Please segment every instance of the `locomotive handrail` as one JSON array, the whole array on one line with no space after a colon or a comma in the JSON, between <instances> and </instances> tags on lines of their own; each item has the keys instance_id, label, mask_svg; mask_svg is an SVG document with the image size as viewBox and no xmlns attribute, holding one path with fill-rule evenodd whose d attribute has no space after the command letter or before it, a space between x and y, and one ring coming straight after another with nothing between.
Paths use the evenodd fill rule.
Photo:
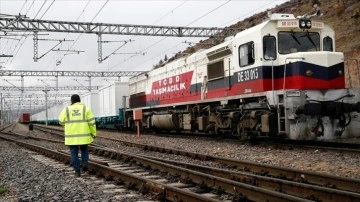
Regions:
<instances>
[{"instance_id":1,"label":"locomotive handrail","mask_svg":"<svg viewBox=\"0 0 360 202\"><path fill-rule=\"evenodd\" d=\"M283 78L283 98L285 98L285 89L286 77L287 61L288 60L294 59L301 60L305 60L305 58L303 57L288 57L286 58L285 59L284 71ZM280 99L277 103L278 119L280 118L280 107L281 105L285 107L285 103L280 104ZM280 119L278 123L278 127L280 130ZM286 116L286 112L284 112L284 117ZM285 125L285 127L285 132L287 129Z\"/></svg>"},{"instance_id":2,"label":"locomotive handrail","mask_svg":"<svg viewBox=\"0 0 360 202\"><path fill-rule=\"evenodd\" d=\"M270 57L272 68L272 89L273 101L273 105L275 105L275 99L274 84L274 60L276 60L272 57Z\"/></svg>"}]
</instances>

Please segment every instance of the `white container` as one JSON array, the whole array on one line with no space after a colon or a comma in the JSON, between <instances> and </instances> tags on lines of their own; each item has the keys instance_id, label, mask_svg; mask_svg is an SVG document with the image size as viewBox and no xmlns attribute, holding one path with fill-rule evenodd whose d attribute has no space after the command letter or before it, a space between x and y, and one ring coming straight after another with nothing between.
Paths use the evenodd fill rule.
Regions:
<instances>
[{"instance_id":1,"label":"white container","mask_svg":"<svg viewBox=\"0 0 360 202\"><path fill-rule=\"evenodd\" d=\"M93 92L85 94L80 96L82 98L80 98L82 103L86 105L85 106L90 108L93 113L94 116L97 117L99 116L100 112L99 94L99 92L95 91L97 92Z\"/></svg>"},{"instance_id":2,"label":"white container","mask_svg":"<svg viewBox=\"0 0 360 202\"><path fill-rule=\"evenodd\" d=\"M123 96L126 96L128 99L129 93L129 84L124 82L114 82L114 83L108 86L103 87L99 89L99 105L100 109L99 114L97 117L117 116L119 108L124 108L124 105L127 109L128 107L128 102L124 103L123 102Z\"/></svg>"},{"instance_id":3,"label":"white container","mask_svg":"<svg viewBox=\"0 0 360 202\"><path fill-rule=\"evenodd\" d=\"M56 106L52 106L54 107L50 107L48 110L48 120L54 120L54 118L56 115L55 116L56 110Z\"/></svg>"}]
</instances>

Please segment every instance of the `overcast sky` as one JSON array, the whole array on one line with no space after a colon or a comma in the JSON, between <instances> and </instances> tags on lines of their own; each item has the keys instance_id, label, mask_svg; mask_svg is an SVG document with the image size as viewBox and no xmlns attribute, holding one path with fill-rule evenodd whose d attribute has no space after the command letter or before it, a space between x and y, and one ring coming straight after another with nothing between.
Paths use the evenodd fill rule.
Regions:
<instances>
[{"instance_id":1,"label":"overcast sky","mask_svg":"<svg viewBox=\"0 0 360 202\"><path fill-rule=\"evenodd\" d=\"M0 13L10 15L24 14L30 19L87 22L146 25L205 27L226 27L254 14L284 3L287 0L212 0L208 1L202 0L189 0L177 1L173 0L153 1L90 0L0 0ZM71 40L75 41L64 42L56 48L67 50L86 51L79 54L73 54L64 56L64 52L51 51L36 62L33 61L33 37L31 32L29 37L15 37L20 40L0 39L0 54L14 55L13 58L0 58L0 65L4 66L6 70L54 70L61 71L65 70L96 71L148 71L166 55L170 59L177 51L182 51L189 46L183 41L197 42L205 38L187 38L144 36L103 35L103 40L112 41L121 41L132 40L116 52L119 53L145 53L145 55L137 54L132 55L124 54L118 54L112 55L100 65L97 60L98 56L97 35L91 34L41 33L39 39ZM39 41L39 48L38 55L42 56L58 43L57 41ZM123 43L103 43L103 58L110 54ZM25 86L44 85L35 78L25 78ZM65 80L60 78L60 86L72 84L77 85L73 78ZM13 84L20 86L19 78L13 76ZM40 79L51 80L55 78L42 78ZM8 83L0 82L1 85L9 85ZM53 80L47 83L54 85ZM106 85L105 80L101 83L96 83ZM84 77L77 80L85 80ZM0 31L0 35L5 34Z\"/></svg>"}]
</instances>

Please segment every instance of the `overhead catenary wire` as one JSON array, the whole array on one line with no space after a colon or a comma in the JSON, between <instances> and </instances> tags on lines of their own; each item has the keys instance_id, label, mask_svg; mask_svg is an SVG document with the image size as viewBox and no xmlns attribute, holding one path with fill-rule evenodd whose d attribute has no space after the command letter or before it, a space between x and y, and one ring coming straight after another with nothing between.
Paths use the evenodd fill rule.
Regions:
<instances>
[{"instance_id":1,"label":"overhead catenary wire","mask_svg":"<svg viewBox=\"0 0 360 202\"><path fill-rule=\"evenodd\" d=\"M42 19L52 6L54 4L55 0L53 0L49 6L48 7L40 18L41 19Z\"/></svg>"},{"instance_id":2,"label":"overhead catenary wire","mask_svg":"<svg viewBox=\"0 0 360 202\"><path fill-rule=\"evenodd\" d=\"M198 18L186 25L187 26L189 26L194 23L208 15L213 12L217 10L227 4L233 0L229 0L224 3L211 10Z\"/></svg>"},{"instance_id":3,"label":"overhead catenary wire","mask_svg":"<svg viewBox=\"0 0 360 202\"><path fill-rule=\"evenodd\" d=\"M11 62L8 64L11 64L14 60L22 46L26 40L27 38L27 36L21 36L19 40L11 54L13 54L13 55L14 56L10 59L7 60ZM25 17L27 15L30 10L33 5L34 7L34 4L35 0L33 0L29 7L25 13ZM15 51L19 44L21 42L20 46L17 50L16 52ZM20 41L23 39L25 39L22 42ZM28 1L26 0L25 4ZM15 53L14 55L13 53L15 52Z\"/></svg>"},{"instance_id":4,"label":"overhead catenary wire","mask_svg":"<svg viewBox=\"0 0 360 202\"><path fill-rule=\"evenodd\" d=\"M170 10L170 12L169 12L164 15L163 15L158 19L156 20L158 21L164 18L169 16L171 12L172 13L173 13L178 10L177 9L175 6L175 8ZM41 15L43 10L45 9L48 4L42 4L44 5L41 11L39 11L37 15ZM176 5L178 6L176 7L181 7L182 5L186 3L186 1L182 1L177 3L181 5ZM207 18L202 16L205 16L200 14L201 17L199 17L194 21L199 21L200 18L203 18L201 19ZM100 6L100 2L97 9L99 9L105 2L104 0L103 3L102 1ZM33 3L33 1L29 1L27 5L25 7L27 8L28 6L29 5ZM220 4L224 4L225 3L229 1L221 1ZM157 46L160 44L158 44L153 47L150 47L150 49L155 49L153 48ZM99 12L93 17L96 18L96 16L100 15ZM144 59L140 59L142 60L135 61L135 63L137 63ZM148 53L150 52L146 50L142 50L145 51ZM48 1L45 3L49 3L52 1ZM214 5L215 7L220 6L218 5ZM115 60L111 60L111 62L113 61ZM114 64L109 63L112 65ZM191 22L191 20L188 21ZM132 47L134 46L132 45L131 45ZM232 0L235 1L237 0ZM44 3L46 2L41 2ZM220 3L215 3L218 4ZM52 2L54 2L53 0ZM89 3L88 1L87 3ZM268 3L267 1L266 3ZM213 8L212 10L214 10ZM142 49L141 47L140 49ZM54 53L53 55L55 55ZM124 57L126 57L125 55ZM105 7L106 9L106 6ZM95 15L95 12L94 13ZM25 44L26 46L26 43ZM145 57L144 58L145 60ZM132 61L131 62L132 64Z\"/></svg>"},{"instance_id":5,"label":"overhead catenary wire","mask_svg":"<svg viewBox=\"0 0 360 202\"><path fill-rule=\"evenodd\" d=\"M221 26L225 26L229 24L230 23L237 22L248 16L250 14L255 12L272 4L275 2L280 1L278 0L274 0L261 6L251 10L248 12L242 15L241 16L226 22L221 25ZM298 4L298 2L294 2L293 4L290 4L286 6L280 8L282 8L282 9L286 8L291 7Z\"/></svg>"},{"instance_id":6,"label":"overhead catenary wire","mask_svg":"<svg viewBox=\"0 0 360 202\"><path fill-rule=\"evenodd\" d=\"M47 0L45 0L40 8L34 17L35 18L36 18L44 6L46 4Z\"/></svg>"},{"instance_id":7,"label":"overhead catenary wire","mask_svg":"<svg viewBox=\"0 0 360 202\"><path fill-rule=\"evenodd\" d=\"M15 54L14 55L14 56L9 63L10 65L13 62L21 48L26 40L27 36L25 38L22 42L21 41L24 37L22 37L24 36L20 37L20 41L18 41L18 42L13 51L11 54L13 54L18 46L20 42L22 43L20 45L20 46L17 50ZM52 6L55 1L56 0L52 0L54 1L49 5L47 9L40 18L41 20L42 18L49 10ZM36 15L36 17L42 8L43 8L44 4L43 4L39 10ZM9 60L6 61L6 62L7 63ZM34 3L35 0L32 2ZM20 13L22 10L21 8ZM46 2L48 0L44 1Z\"/></svg>"},{"instance_id":8,"label":"overhead catenary wire","mask_svg":"<svg viewBox=\"0 0 360 202\"><path fill-rule=\"evenodd\" d=\"M178 5L173 9L165 14L159 18L160 19L154 20L156 21L151 24L154 25L162 19L170 14L174 14L172 13L178 8L185 4L185 3L189 1L190 0L186 0L184 1Z\"/></svg>"},{"instance_id":9,"label":"overhead catenary wire","mask_svg":"<svg viewBox=\"0 0 360 202\"><path fill-rule=\"evenodd\" d=\"M223 3L206 13L201 16L193 21L187 24L186 26L188 26L201 19L208 15L216 10L217 10L225 5L231 1L233 0L229 0L224 3ZM146 51L155 46L163 41L169 37L165 37L152 44L144 49L144 51ZM123 63L123 62L119 63L118 63L109 68L109 70L114 68L119 65ZM148 61L150 60L145 60L147 61L141 62L143 63ZM178 5L177 9L179 7ZM182 3L181 5L183 5ZM130 57L129 59L131 59ZM127 61L126 59L125 61ZM135 66L137 66L136 64Z\"/></svg>"},{"instance_id":10,"label":"overhead catenary wire","mask_svg":"<svg viewBox=\"0 0 360 202\"><path fill-rule=\"evenodd\" d=\"M85 12L89 5L91 1L92 0L88 0L88 1L77 18L75 21L78 21L80 18ZM60 64L62 60L66 55L71 55L67 52L64 53L62 58L57 60L56 63L56 65ZM51 65L52 63L53 65L53 60L50 60L47 66L47 70ZM67 33L64 38L66 39L68 37L69 33ZM62 45L62 43L60 46L61 49ZM68 48L68 49L72 49L70 48L72 47ZM54 58L56 57L55 55ZM55 66L54 69L56 68Z\"/></svg>"},{"instance_id":11,"label":"overhead catenary wire","mask_svg":"<svg viewBox=\"0 0 360 202\"><path fill-rule=\"evenodd\" d=\"M90 22L93 22L96 18L106 5L109 1L110 0L107 0L102 6L96 14L92 19ZM74 48L73 47L79 39L83 34L82 32L79 36L78 34L78 36L72 44L68 49ZM59 61L61 62L65 56L66 53L66 51Z\"/></svg>"},{"instance_id":12,"label":"overhead catenary wire","mask_svg":"<svg viewBox=\"0 0 360 202\"><path fill-rule=\"evenodd\" d=\"M190 0L185 0L170 11L165 14L153 22L152 25L154 25L162 19L168 15L173 13L174 11L182 6L187 2ZM133 55L126 58L119 63L117 63L117 64L110 67L108 67L108 71L125 62L133 58L135 56ZM140 51L141 52L146 52L146 50L147 50L154 46L158 44L167 38L168 37L165 37L151 45Z\"/></svg>"},{"instance_id":13,"label":"overhead catenary wire","mask_svg":"<svg viewBox=\"0 0 360 202\"><path fill-rule=\"evenodd\" d=\"M188 26L194 23L210 14L227 4L231 1L244 1L242 0L229 0L225 2L224 2L215 8L209 11L205 14L201 16L195 20L190 23L189 23L185 26ZM273 3L282 0L275 0L268 3L267 3L258 7L257 8L252 10L252 12L258 10L267 6ZM144 50L148 50L159 43L166 39L167 38L164 38L160 40L151 45L144 49ZM121 62L111 66L109 69L112 69L127 61L132 58L128 58L130 59L124 60ZM149 60L153 60L153 58L142 61L143 62L137 63L139 64L132 65L137 67L144 63L148 62ZM247 13L235 19L240 19L246 16L251 13L251 11ZM220 25L223 26L224 24ZM165 54L164 51L163 54ZM247 0L243 0L245 1ZM146 51L148 52L150 51Z\"/></svg>"},{"instance_id":14,"label":"overhead catenary wire","mask_svg":"<svg viewBox=\"0 0 360 202\"><path fill-rule=\"evenodd\" d=\"M23 39L23 37L25 37L23 42L21 43L20 47L19 47L14 55L14 58L11 59L13 60L9 63L11 64L14 59L15 58L23 45L25 41L29 35L25 35L26 33L25 31L24 35L26 36L22 36L19 40L19 41ZM37 13L34 17L35 19L37 16L40 12L44 6L47 1L48 0L45 0L41 7L40 8ZM32 4L33 6L35 1L35 0L34 0ZM26 16L27 14L30 9L26 12ZM47 10L50 8L49 6ZM56 0L52 1L54 2ZM46 13L45 11L44 15ZM15 48L16 50L16 47Z\"/></svg>"},{"instance_id":15,"label":"overhead catenary wire","mask_svg":"<svg viewBox=\"0 0 360 202\"><path fill-rule=\"evenodd\" d=\"M24 37L20 37L20 39L17 43L15 47L11 53L11 55L14 53L19 44L23 38ZM25 1L20 10L19 12L20 14L27 3L27 0L25 0ZM12 59L8 58L6 61L6 66L7 64L10 60L10 64L11 64L15 57L10 58ZM12 46L13 46L14 42L13 40L9 47L9 50L5 52L7 52L10 51ZM26 12L27 13L29 10L26 11Z\"/></svg>"}]
</instances>

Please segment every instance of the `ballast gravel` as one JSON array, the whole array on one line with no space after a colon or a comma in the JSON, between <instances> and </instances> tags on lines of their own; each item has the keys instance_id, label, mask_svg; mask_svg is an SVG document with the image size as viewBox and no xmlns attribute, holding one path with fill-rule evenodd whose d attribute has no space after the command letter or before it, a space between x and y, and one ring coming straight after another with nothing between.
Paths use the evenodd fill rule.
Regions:
<instances>
[{"instance_id":1,"label":"ballast gravel","mask_svg":"<svg viewBox=\"0 0 360 202\"><path fill-rule=\"evenodd\" d=\"M20 201L87 201L108 201L109 197L94 186L81 183L72 175L66 174L43 164L33 159L30 153L14 144L0 140L0 186L7 191L5 194L0 195L0 201L7 201L11 202Z\"/></svg>"},{"instance_id":2,"label":"ballast gravel","mask_svg":"<svg viewBox=\"0 0 360 202\"><path fill-rule=\"evenodd\" d=\"M338 151L333 151L324 149L294 148L278 147L267 145L251 145L232 140L217 139L213 139L198 137L188 137L178 136L174 134L167 136L161 136L149 134L142 134L139 138L135 134L101 131L99 130L97 134L100 137L107 137L132 142L174 149L182 150L215 156L255 162L260 164L277 166L328 174L333 175L356 179L360 179L360 159L358 153L353 153ZM188 160L181 156L176 155L164 154L156 152L146 151L125 145L115 141L105 140L101 138L97 138L93 143L99 144L119 150L140 155L147 155L155 157L181 161L185 162L211 166L212 162ZM351 141L360 144L360 137Z\"/></svg>"},{"instance_id":3,"label":"ballast gravel","mask_svg":"<svg viewBox=\"0 0 360 202\"><path fill-rule=\"evenodd\" d=\"M51 167L43 164L33 159L30 153L14 144L0 140L0 186L7 192L0 195L0 201L13 202L23 202L52 201L56 202L63 201L80 201L78 202L91 201L111 201L111 195L104 193L94 185L83 183L76 179L74 175L62 172Z\"/></svg>"},{"instance_id":4,"label":"ballast gravel","mask_svg":"<svg viewBox=\"0 0 360 202\"><path fill-rule=\"evenodd\" d=\"M209 161L203 161L186 158L187 157L144 150L125 145L119 142L107 140L99 137L110 137L116 139L168 148L183 150L216 156L251 161L263 164L272 165L329 174L351 178L360 179L360 171L358 167L360 164L360 159L357 153L351 153L312 149L292 148L277 148L273 146L255 145L242 144L236 141L228 140L219 140L195 137L163 136L152 135L148 134L137 137L133 134L129 134L98 131L98 138L95 139L94 143L112 148L121 151L141 155L148 155L154 157L202 165L217 167L216 163ZM4 196L0 196L0 201L112 201L111 197L98 190L93 186L80 183L72 176L67 176L57 171L31 159L28 153L15 145L0 141L0 188L4 185L8 186L9 192ZM40 141L35 141L30 139L28 140L41 146L48 147L58 150L62 150L65 148L63 144ZM26 127L18 124L14 131L26 132ZM48 135L41 134L44 137ZM35 133L31 135L37 136ZM50 135L46 138L51 138Z\"/></svg>"}]
</instances>

